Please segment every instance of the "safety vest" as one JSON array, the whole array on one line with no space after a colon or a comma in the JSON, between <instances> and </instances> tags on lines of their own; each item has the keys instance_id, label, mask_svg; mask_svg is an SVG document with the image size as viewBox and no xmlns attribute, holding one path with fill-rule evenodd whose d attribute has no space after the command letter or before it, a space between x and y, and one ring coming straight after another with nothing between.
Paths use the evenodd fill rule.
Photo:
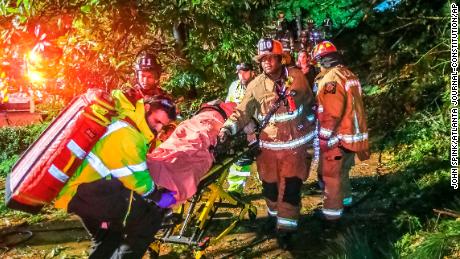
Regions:
<instances>
[{"instance_id":1,"label":"safety vest","mask_svg":"<svg viewBox=\"0 0 460 259\"><path fill-rule=\"evenodd\" d=\"M328 141L328 146L332 147L338 144L349 150L356 152L365 151L369 150L368 137L368 133L362 96L362 91L360 83L358 79L352 72L342 65L340 65L319 74L314 81L318 88L317 96L319 131L319 137Z\"/></svg>"},{"instance_id":2,"label":"safety vest","mask_svg":"<svg viewBox=\"0 0 460 259\"><path fill-rule=\"evenodd\" d=\"M146 137L133 126L127 122L122 120L118 120L111 124L103 137L99 140L72 177L67 183L61 191L55 203L55 207L66 209L68 204L77 191L78 186L81 184L114 177L121 181L125 187L143 196L147 195L154 191L154 184L147 167L146 159L149 143Z\"/></svg>"},{"instance_id":3,"label":"safety vest","mask_svg":"<svg viewBox=\"0 0 460 259\"><path fill-rule=\"evenodd\" d=\"M242 85L240 80L233 81L229 88L228 94L225 100L225 102L231 102L240 103L242 100L244 96L246 90L246 86Z\"/></svg>"},{"instance_id":4,"label":"safety vest","mask_svg":"<svg viewBox=\"0 0 460 259\"><path fill-rule=\"evenodd\" d=\"M83 183L87 183L107 178L115 177L119 179L125 187L136 192L140 195L145 196L154 191L154 183L149 174L146 162L146 157L150 143L155 139L155 135L151 131L145 119L145 114L143 101L139 100L134 106L120 89L112 92L112 94L119 119L110 124L106 132L96 144L72 177L61 190L55 203L55 207L65 209L72 198L75 194L79 185Z\"/></svg>"}]
</instances>

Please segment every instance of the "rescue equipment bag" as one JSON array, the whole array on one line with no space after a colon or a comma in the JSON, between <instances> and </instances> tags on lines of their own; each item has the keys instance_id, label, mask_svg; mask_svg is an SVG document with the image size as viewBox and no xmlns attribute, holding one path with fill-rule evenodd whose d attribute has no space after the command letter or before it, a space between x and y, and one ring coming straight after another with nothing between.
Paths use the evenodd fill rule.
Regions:
<instances>
[{"instance_id":1,"label":"rescue equipment bag","mask_svg":"<svg viewBox=\"0 0 460 259\"><path fill-rule=\"evenodd\" d=\"M12 171L8 174L6 182L6 194L5 199L7 207L13 209L31 213L38 213L44 205L51 202L57 195L96 143L105 133L112 117L116 114L113 101L107 92L97 89L89 89L87 92L74 99L53 121L39 137L22 155L13 167Z\"/></svg>"}]
</instances>

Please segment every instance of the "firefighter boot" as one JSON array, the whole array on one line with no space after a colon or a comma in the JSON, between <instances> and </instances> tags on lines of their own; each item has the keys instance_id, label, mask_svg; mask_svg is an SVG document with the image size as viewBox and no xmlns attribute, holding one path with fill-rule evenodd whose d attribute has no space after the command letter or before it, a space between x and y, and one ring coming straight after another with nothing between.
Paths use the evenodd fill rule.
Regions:
<instances>
[{"instance_id":1,"label":"firefighter boot","mask_svg":"<svg viewBox=\"0 0 460 259\"><path fill-rule=\"evenodd\" d=\"M273 216L268 215L266 219L262 222L261 228L261 232L265 235L271 235L273 234L275 229L276 229L276 224L277 218Z\"/></svg>"},{"instance_id":2,"label":"firefighter boot","mask_svg":"<svg viewBox=\"0 0 460 259\"><path fill-rule=\"evenodd\" d=\"M293 238L294 232L281 229L277 229L276 237L277 241L279 247L284 250L288 250L288 251L293 249Z\"/></svg>"}]
</instances>

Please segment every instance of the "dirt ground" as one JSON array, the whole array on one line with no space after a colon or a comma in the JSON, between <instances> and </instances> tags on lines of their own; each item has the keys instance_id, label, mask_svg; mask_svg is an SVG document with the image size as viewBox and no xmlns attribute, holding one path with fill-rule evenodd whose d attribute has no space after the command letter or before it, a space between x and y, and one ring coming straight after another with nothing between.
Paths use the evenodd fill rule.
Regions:
<instances>
[{"instance_id":1,"label":"dirt ground","mask_svg":"<svg viewBox=\"0 0 460 259\"><path fill-rule=\"evenodd\" d=\"M290 251L285 251L279 248L275 238L271 235L262 234L260 230L265 223L266 217L265 205L260 194L260 186L255 173L252 174L245 189L246 199L251 201L258 209L256 222L252 223L247 220L242 222L228 235L221 241L215 245L207 248L206 253L206 258L316 258L326 256L327 252L321 244L330 240L343 238L340 233L326 233L318 220L312 217L311 212L321 204L321 195L316 188L316 173L313 171L303 188L302 209L302 216L300 220L300 231L295 237L294 248ZM75 216L69 216L64 219L57 220L53 219L43 221L39 223L26 225L19 222L13 222L3 219L0 223L0 258L87 258L90 244L89 237ZM351 173L353 192L356 201L365 195L373 185L377 177L376 171L379 163L379 154L373 154L370 160L363 162L357 162ZM163 244L160 251L160 258L189 258L193 255L187 246ZM358 210L353 209L348 216L359 222L359 217L367 217ZM215 226L225 225L225 212L222 217L217 212ZM4 244L29 238L26 241L10 247L5 247ZM212 237L218 229L211 228L208 235ZM388 169L384 166L379 169L382 173L387 173ZM387 160L383 156L382 161L383 166Z\"/></svg>"}]
</instances>

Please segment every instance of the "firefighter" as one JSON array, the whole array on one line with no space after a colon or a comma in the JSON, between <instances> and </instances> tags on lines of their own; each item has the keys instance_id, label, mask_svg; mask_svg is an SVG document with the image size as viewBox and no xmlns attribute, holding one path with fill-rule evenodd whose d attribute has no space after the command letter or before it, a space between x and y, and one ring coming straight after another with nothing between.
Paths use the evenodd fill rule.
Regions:
<instances>
[{"instance_id":1,"label":"firefighter","mask_svg":"<svg viewBox=\"0 0 460 259\"><path fill-rule=\"evenodd\" d=\"M354 157L356 153L361 161L369 158L368 134L362 96L362 92L359 80L348 68L344 66L335 46L330 41L321 41L313 50L313 57L320 63L321 72L315 77L315 84L317 88L317 113L319 128L319 135L320 157L318 173L324 182L324 202L321 216L327 220L338 220L342 215L344 206L351 206L352 199L349 178L349 172L354 163Z\"/></svg>"},{"instance_id":2,"label":"firefighter","mask_svg":"<svg viewBox=\"0 0 460 259\"><path fill-rule=\"evenodd\" d=\"M253 158L249 156L245 155L232 165L229 170L229 174L227 179L229 186L227 190L235 194L241 195L247 180L247 178L250 174L250 167L253 162ZM248 84L254 77L254 73L252 65L249 63L241 63L236 66L236 71L238 75L238 80L234 81L230 86L225 102L234 102L238 104L240 103L243 97L246 90Z\"/></svg>"},{"instance_id":3,"label":"firefighter","mask_svg":"<svg viewBox=\"0 0 460 259\"><path fill-rule=\"evenodd\" d=\"M135 72L136 82L133 88L129 88L125 91L125 95L134 103L138 100L142 98L149 97L157 95L167 95L159 86L160 78L162 72L162 68L158 61L157 56L145 50L143 50L137 55L135 63Z\"/></svg>"},{"instance_id":4,"label":"firefighter","mask_svg":"<svg viewBox=\"0 0 460 259\"><path fill-rule=\"evenodd\" d=\"M299 52L302 50L309 52L311 51L311 46L309 42L309 38L308 31L306 30L302 30L300 34L299 39L296 50Z\"/></svg>"},{"instance_id":5,"label":"firefighter","mask_svg":"<svg viewBox=\"0 0 460 259\"><path fill-rule=\"evenodd\" d=\"M238 104L240 103L243 97L246 90L247 86L255 76L253 66L249 63L241 63L236 66L236 72L238 76L238 80L233 81L230 86L228 92L225 102L234 102Z\"/></svg>"},{"instance_id":6,"label":"firefighter","mask_svg":"<svg viewBox=\"0 0 460 259\"><path fill-rule=\"evenodd\" d=\"M175 107L170 99L157 97L138 101L135 108L122 114L122 119L117 120L108 126L107 133L99 140L72 177L62 189L55 203L55 207L77 214L91 236L93 245L89 258L142 258L149 245L154 240L154 235L160 227L163 215L163 209L175 203L174 193L156 186L151 177L146 164L146 157L149 144L162 127L176 118ZM119 91L114 93L117 102L131 103Z\"/></svg>"},{"instance_id":7,"label":"firefighter","mask_svg":"<svg viewBox=\"0 0 460 259\"><path fill-rule=\"evenodd\" d=\"M266 201L269 218L276 222L277 238L281 248L290 248L292 235L298 229L298 219L300 214L301 188L303 181L307 178L311 161L311 154L307 152L307 147L311 146L311 142L315 135L313 117L311 106L313 101L312 91L301 71L296 68L288 68L282 62L284 55L281 41L270 39L261 39L258 44L258 54L254 59L262 65L263 73L255 78L248 86L242 101L220 130L219 135L221 141L243 129L251 120L254 114L260 124L268 120L267 116L269 111L276 111L269 119L267 126L260 133L259 142L261 151L257 159L257 167L263 189L262 193ZM276 110L279 98L284 96L280 105Z\"/></svg>"},{"instance_id":8,"label":"firefighter","mask_svg":"<svg viewBox=\"0 0 460 259\"><path fill-rule=\"evenodd\" d=\"M124 90L123 93L134 105L139 99L162 95L171 98L159 85L162 71L162 67L158 61L157 56L146 50L142 50L136 57L135 66L135 70L136 82L133 87ZM160 132L155 145L152 145L152 149L162 143L170 134L176 127L176 123L172 122L171 124L164 127L162 132ZM178 114L180 113L179 109L175 112Z\"/></svg>"}]
</instances>

